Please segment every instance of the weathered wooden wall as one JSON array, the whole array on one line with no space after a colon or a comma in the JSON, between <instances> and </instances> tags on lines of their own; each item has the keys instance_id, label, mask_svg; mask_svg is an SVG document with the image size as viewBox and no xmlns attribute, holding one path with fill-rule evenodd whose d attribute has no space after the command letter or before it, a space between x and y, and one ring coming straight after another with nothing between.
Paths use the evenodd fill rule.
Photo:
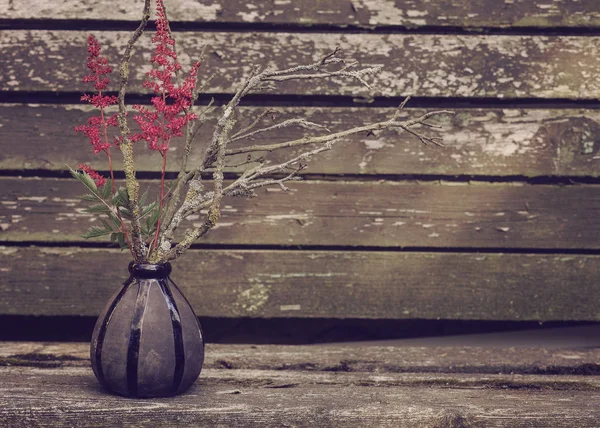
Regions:
<instances>
[{"instance_id":1,"label":"weathered wooden wall","mask_svg":"<svg viewBox=\"0 0 600 428\"><path fill-rule=\"evenodd\" d=\"M255 93L239 112L247 124L268 106L281 106L281 119L303 115L334 130L384 119L407 94L416 98L405 112L407 118L438 107L455 108L456 115L438 119L447 148L424 146L409 135L393 132L355 136L310 165L303 182L292 185L291 195L269 188L253 200L227 199L221 225L179 262L174 277L186 291L200 315L218 317L527 320L600 320L598 263L600 259L600 112L596 109L600 91L600 12L596 1L394 1L390 0L243 2L237 1L179 1L169 7L184 66L199 54L201 44L209 43L210 53L202 73L219 72L208 92L219 100L226 99L253 64L291 66L317 58L339 46L348 57L384 67L373 81L373 93L349 81L286 84L277 94ZM76 197L84 190L65 173L65 165L87 162L102 170L107 167L71 129L89 116L88 108L75 104L85 86L79 81L85 70L87 28L91 28L115 61L139 13L141 2L101 1L25 1L0 3L0 242L0 315L95 315L126 273L127 256L96 240L83 246L79 236L94 218L82 212L84 205ZM140 151L138 168L148 184L156 183L158 158ZM131 92L142 94L141 80L150 51L136 58ZM301 136L300 130L288 129L266 141Z\"/></svg>"},{"instance_id":2,"label":"weathered wooden wall","mask_svg":"<svg viewBox=\"0 0 600 428\"><path fill-rule=\"evenodd\" d=\"M313 163L290 193L268 188L252 200L226 199L221 224L177 263L173 276L200 316L233 323L264 322L270 331L284 321L347 326L374 322L413 325L423 320L478 321L600 321L600 8L597 0L287 0L265 1L186 0L167 3L184 65L189 65L206 42L212 46L202 73L219 72L202 102L226 100L254 64L291 66L317 58L339 46L348 57L383 67L370 92L350 81L287 84L277 93L256 93L239 109L243 127L267 108L278 107L280 120L302 115L333 130L386 119L407 94L414 98L403 114L408 118L436 108L454 108L454 117L439 117L446 148L424 146L407 134L389 132L351 137ZM0 427L129 426L375 426L435 428L600 426L598 349L585 349L305 345L301 346L208 345L205 371L189 393L175 398L134 400L107 395L92 376L87 344L0 342ZM84 241L79 236L96 218L84 212L80 184L69 178L65 166L86 162L103 171L107 167L72 128L86 120L91 110L76 103L86 87L78 81L85 71L86 35L92 29L114 60L139 17L142 0L0 0L0 330L19 329L6 320L32 320L52 326L94 318L125 276L129 256L100 240ZM144 186L157 188L158 157L142 150L135 155ZM136 57L131 99L148 102L140 84L150 53ZM300 137L305 130L289 129L264 137L267 142ZM197 160L207 137L202 135L191 161ZM228 169L229 180L241 171Z\"/></svg>"}]
</instances>

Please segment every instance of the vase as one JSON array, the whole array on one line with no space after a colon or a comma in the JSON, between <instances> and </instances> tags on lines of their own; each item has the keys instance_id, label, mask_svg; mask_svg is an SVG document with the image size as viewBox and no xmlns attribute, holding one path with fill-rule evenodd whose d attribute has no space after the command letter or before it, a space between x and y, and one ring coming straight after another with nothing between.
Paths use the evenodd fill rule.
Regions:
<instances>
[{"instance_id":1,"label":"vase","mask_svg":"<svg viewBox=\"0 0 600 428\"><path fill-rule=\"evenodd\" d=\"M144 398L170 396L182 393L194 383L200 374L204 357L204 344L202 332L198 319L188 301L170 278L171 264L137 264L132 261L129 265L129 278L112 298L96 322L91 341L91 362L94 373L102 386L109 391L123 396Z\"/></svg>"}]
</instances>

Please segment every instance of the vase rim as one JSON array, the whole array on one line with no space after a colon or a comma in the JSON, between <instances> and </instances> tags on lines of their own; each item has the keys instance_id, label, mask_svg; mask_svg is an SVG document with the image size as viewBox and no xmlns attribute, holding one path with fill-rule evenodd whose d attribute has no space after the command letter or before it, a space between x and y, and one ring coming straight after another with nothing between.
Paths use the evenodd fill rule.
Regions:
<instances>
[{"instance_id":1,"label":"vase rim","mask_svg":"<svg viewBox=\"0 0 600 428\"><path fill-rule=\"evenodd\" d=\"M167 263L162 264L142 263L138 263L131 261L128 268L131 275L140 275L147 276L164 277L169 276L172 270L171 264L167 262Z\"/></svg>"}]
</instances>

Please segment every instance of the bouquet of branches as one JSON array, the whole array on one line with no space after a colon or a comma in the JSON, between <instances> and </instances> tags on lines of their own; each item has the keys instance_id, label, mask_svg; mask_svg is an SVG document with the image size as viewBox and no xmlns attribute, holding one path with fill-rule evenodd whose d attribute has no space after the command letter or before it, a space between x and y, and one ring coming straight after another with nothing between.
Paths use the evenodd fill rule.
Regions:
<instances>
[{"instance_id":1,"label":"bouquet of branches","mask_svg":"<svg viewBox=\"0 0 600 428\"><path fill-rule=\"evenodd\" d=\"M399 114L409 98L403 102L392 116L383 121L336 132L302 118L290 119L264 127L261 122L268 113L261 114L247 126L241 127L238 122L240 100L253 91L271 89L281 82L300 79L313 80L339 77L354 79L370 89L367 78L379 71L379 67L363 67L340 58L338 49L314 63L281 69L255 67L227 103L221 107L213 107L213 100L206 106L194 106L211 79L211 75L202 82L199 77L200 60L184 75L176 53L175 40L170 28L163 0L155 0L156 33L152 39L154 54L151 59L152 67L142 85L152 92L151 105L132 105L133 115L128 110L125 100L134 45L138 42L150 19L151 0L145 0L142 20L128 41L119 65L120 84L117 96L106 94L112 70L107 59L101 56L101 47L94 35L88 38L88 74L82 80L94 86L95 94L82 96L82 100L94 106L100 113L74 129L87 136L96 154L106 154L110 177L105 177L87 165L70 168L71 174L85 185L89 193L81 197L92 202L87 211L100 215L101 225L92 226L84 238L108 236L123 249L129 249L135 263L163 264L177 258L218 223L224 196L254 197L256 188L278 186L287 191L286 182L297 180L311 158L334 147L348 136L393 128L403 130L425 143L441 145L440 138L427 136L416 130L421 126L435 127L426 119L450 111L433 111L411 120L399 121ZM159 200L148 202L147 194L141 194L135 168L133 145L142 142L160 156L161 168ZM187 165L199 128L207 121L207 112L218 108L222 109L206 146L202 160L197 165ZM318 129L323 133L293 140L266 144L254 144L262 135L293 126ZM176 141L183 146L183 158L175 180L166 181L166 164L169 150ZM229 158L245 156L244 171L228 184L224 183L224 172ZM111 149L115 148L122 157L126 186L116 188ZM269 161L269 153L293 147L304 149L283 162L274 164ZM176 243L175 232L186 217L203 214L202 221L187 229ZM229 144L242 140L253 141L250 145L233 148ZM117 135L109 139L109 128L118 128ZM130 115L138 127L133 132L129 125ZM112 115L108 112L115 104L119 110Z\"/></svg>"}]
</instances>

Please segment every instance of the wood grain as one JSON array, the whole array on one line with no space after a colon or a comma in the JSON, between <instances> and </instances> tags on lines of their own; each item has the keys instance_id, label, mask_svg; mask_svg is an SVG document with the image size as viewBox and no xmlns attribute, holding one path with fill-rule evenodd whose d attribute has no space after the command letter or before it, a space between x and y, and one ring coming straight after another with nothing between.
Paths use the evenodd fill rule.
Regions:
<instances>
[{"instance_id":1,"label":"wood grain","mask_svg":"<svg viewBox=\"0 0 600 428\"><path fill-rule=\"evenodd\" d=\"M513 375L532 376L567 375L579 375L582 382L588 379L594 384L599 380L593 376L600 370L600 348L575 349L565 348L556 349L522 346L517 347L441 346L401 346L381 344L376 346L359 343L345 344L295 345L267 345L207 344L204 368L215 370L268 370L286 372L372 373L448 373ZM0 365L39 367L89 367L89 343L73 342L2 342L0 349Z\"/></svg>"},{"instance_id":2,"label":"wood grain","mask_svg":"<svg viewBox=\"0 0 600 428\"><path fill-rule=\"evenodd\" d=\"M336 25L354 25L368 28L392 26L420 27L429 26L474 28L483 27L499 28L518 27L600 27L600 15L595 0L572 1L568 0L543 0L489 1L485 2L474 0L361 0L335 1L297 0L293 2L281 1L257 1L250 3L240 0L227 0L203 1L182 0L175 2L167 2L171 21L191 22L297 24L309 27L317 24ZM108 0L66 0L62 1L52 0L39 1L31 0L22 0L0 9L0 19L70 19L139 20L142 7L140 2L126 2L116 5Z\"/></svg>"},{"instance_id":3,"label":"wood grain","mask_svg":"<svg viewBox=\"0 0 600 428\"><path fill-rule=\"evenodd\" d=\"M279 188L261 190L256 198L225 198L220 223L199 243L290 246L298 245L317 246L348 246L452 248L493 248L598 249L600 241L599 217L595 214L600 210L600 185L569 186L467 183L432 183L377 181L307 181L290 184L292 191L283 193ZM91 225L99 222L98 217L84 212L89 203L77 198L86 191L80 182L64 179L0 178L0 185L5 190L0 197L0 241L82 242L81 236ZM181 230L202 222L203 214L190 217L182 226ZM157 182L143 182L143 186L156 188ZM95 242L109 242L100 238Z\"/></svg>"},{"instance_id":4,"label":"wood grain","mask_svg":"<svg viewBox=\"0 0 600 428\"><path fill-rule=\"evenodd\" d=\"M424 146L412 136L394 131L381 132L374 136L358 135L339 142L333 151L325 153L311 161L307 174L319 174L400 175L404 174L512 176L600 176L600 110L489 109L457 109L455 114L430 120L444 127L436 132L422 132L443 137L446 148ZM84 106L72 105L9 105L0 105L0 169L17 170L65 170L65 164L89 163L100 171L108 168L105 157L95 154L83 135L72 132L75 126L85 123L94 113ZM384 120L393 114L394 109L380 108L289 107L276 109L275 118L264 119L264 126L299 117L324 125L333 132L340 131L351 126L372 123ZM247 144L270 144L300 138L304 135L316 135L316 131L299 128L284 128L275 133L266 133L261 139L231 144L233 148ZM192 165L197 164L209 139L218 111L214 111L198 138L190 161ZM156 153L140 148L136 152L137 171L160 171L160 161ZM239 109L240 127L246 127L267 108L244 107ZM176 143L169 154L168 170L178 171L181 151ZM296 149L272 153L268 158L278 163L300 153ZM409 108L402 117L407 119L422 115L426 110ZM245 158L229 160L230 165L240 164ZM120 170L121 164L117 154L115 168ZM230 167L228 171L237 172L242 168Z\"/></svg>"},{"instance_id":5,"label":"wood grain","mask_svg":"<svg viewBox=\"0 0 600 428\"><path fill-rule=\"evenodd\" d=\"M373 91L367 89L358 82L337 79L333 81L292 81L280 86L277 94L344 95L358 97L410 95L436 97L572 98L589 100L600 98L600 76L596 72L600 67L600 38L567 36L495 36L299 33L260 33L188 32L178 34L180 58L185 70L199 56L203 45L208 43L211 53L202 70L203 76L217 73L207 91L215 93L230 93L239 86L251 69L257 65L272 67L289 67L320 60L339 46L347 57L366 65L383 65L383 71L371 79ZM0 68L5 71L0 77L0 90L21 92L38 91L83 91L89 88L79 81L86 74L85 65L87 32L71 31L14 30L0 32ZM138 46L146 46L143 55L136 55L131 65L130 92L144 92L141 83L148 68L150 52L150 35L146 34ZM119 58L129 33L106 31L96 34L110 59Z\"/></svg>"},{"instance_id":6,"label":"wood grain","mask_svg":"<svg viewBox=\"0 0 600 428\"><path fill-rule=\"evenodd\" d=\"M281 383L269 384L272 374L276 380L278 373L269 372L228 380L203 378L186 394L170 399L132 400L109 395L100 389L90 369L80 368L46 369L5 368L0 371L1 385L0 423L16 428L33 426L48 427L72 427L85 418L86 427L134 425L138 427L171 426L292 426L353 427L360 425L403 428L460 426L475 427L515 427L550 426L555 427L596 426L600 421L597 405L600 393L587 391L533 391L528 389L501 391L492 389L409 387L355 386L355 375L337 374L337 385L306 382L304 374Z\"/></svg>"},{"instance_id":7,"label":"wood grain","mask_svg":"<svg viewBox=\"0 0 600 428\"><path fill-rule=\"evenodd\" d=\"M191 252L177 262L173 278L192 303L198 315L218 317L281 317L322 318L510 320L599 320L598 256L567 255L490 254L389 252L204 250ZM41 315L97 315L110 297L126 278L127 254L116 250L34 247L29 248L3 247L0 256L2 279L0 286L0 314Z\"/></svg>"},{"instance_id":8,"label":"wood grain","mask_svg":"<svg viewBox=\"0 0 600 428\"><path fill-rule=\"evenodd\" d=\"M596 403L599 397L599 376L535 375L502 372L510 368L510 361L520 361L514 349L446 348L419 348L324 346L254 346L208 345L207 350L207 365L200 378L188 393L169 399L132 400L112 396L101 390L90 369L86 353L88 344L6 343L0 353L0 423L10 427L41 426L63 427L77 425L84 416L86 426L158 426L266 426L361 426L367 424L395 427L516 427L549 426L556 427L595 426L600 419ZM595 350L562 350L551 353L543 349L522 349L522 360L541 368L546 364L564 361L566 367L597 358ZM445 368L450 361L459 362L466 356L469 365L475 368L492 362L500 374L468 374L464 366ZM222 357L238 361L259 361L276 369L228 367ZM347 363L345 370L335 370Z\"/></svg>"}]
</instances>

